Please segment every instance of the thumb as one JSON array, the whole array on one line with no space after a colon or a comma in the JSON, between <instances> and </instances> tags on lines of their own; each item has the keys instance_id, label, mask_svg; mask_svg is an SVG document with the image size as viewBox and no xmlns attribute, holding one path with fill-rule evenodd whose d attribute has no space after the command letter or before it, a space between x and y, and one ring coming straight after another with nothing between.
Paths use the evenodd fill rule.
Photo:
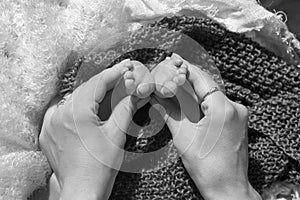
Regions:
<instances>
[{"instance_id":1,"label":"thumb","mask_svg":"<svg viewBox=\"0 0 300 200\"><path fill-rule=\"evenodd\" d=\"M105 125L111 128L107 130L115 130L116 128L124 133L126 133L129 125L132 120L133 120L133 116L136 111L143 106L149 101L150 97L145 98L143 99L139 99L138 97L131 95L133 96L128 96L124 98L118 103L114 107L112 111L111 115Z\"/></svg>"},{"instance_id":2,"label":"thumb","mask_svg":"<svg viewBox=\"0 0 300 200\"><path fill-rule=\"evenodd\" d=\"M180 127L180 123L181 125L183 119L186 119L185 114L181 112L179 104L176 100L175 98L170 99L160 98L154 95L150 101L150 102L154 108L156 108L162 116L167 124L171 132L171 133L175 133L175 131ZM155 105L159 105L160 106L155 106Z\"/></svg>"},{"instance_id":3,"label":"thumb","mask_svg":"<svg viewBox=\"0 0 300 200\"><path fill-rule=\"evenodd\" d=\"M227 121L226 119L229 113L227 112L229 104L226 103L226 97L223 93L219 92L220 93L214 93L210 95L201 103L201 107L204 114L204 116L198 124L199 130L201 133L203 138L199 146L200 148L198 154L200 159L204 158L212 152L215 147L220 139L223 132L226 126Z\"/></svg>"}]
</instances>

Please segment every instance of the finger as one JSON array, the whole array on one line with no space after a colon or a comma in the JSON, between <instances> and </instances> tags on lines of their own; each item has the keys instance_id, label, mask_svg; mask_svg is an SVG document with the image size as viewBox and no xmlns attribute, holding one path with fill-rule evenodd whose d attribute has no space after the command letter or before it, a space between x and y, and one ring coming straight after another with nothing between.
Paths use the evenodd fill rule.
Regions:
<instances>
[{"instance_id":1,"label":"finger","mask_svg":"<svg viewBox=\"0 0 300 200\"><path fill-rule=\"evenodd\" d=\"M230 119L232 115L232 105L227 98L223 93L219 91L212 93L207 96L206 95L208 88L215 87L216 83L215 84L211 78L207 75L209 74L204 74L200 72L202 76L202 80L199 75L197 80L195 75L191 80L194 87L196 94L199 98L203 100L201 104L201 109L205 116L198 122L199 131L203 136L198 146L200 147L199 154L200 159L204 158L212 152L214 148L217 144L221 136L224 131L229 125L228 119ZM204 85L201 86L201 84L206 84L206 86ZM204 95L206 97L203 99Z\"/></svg>"},{"instance_id":2,"label":"finger","mask_svg":"<svg viewBox=\"0 0 300 200\"><path fill-rule=\"evenodd\" d=\"M179 87L177 93L175 97L176 97L179 103L180 109L188 119L191 123L198 123L201 118L203 117L203 113L201 111L200 106L197 100L198 99L195 99L193 90L191 86L187 83L186 83L181 87Z\"/></svg>"},{"instance_id":3,"label":"finger","mask_svg":"<svg viewBox=\"0 0 300 200\"><path fill-rule=\"evenodd\" d=\"M184 64L186 64L188 69L187 84L185 84L183 88L186 92L194 97L194 93L190 90L191 87L186 87L190 83L200 103L202 102L201 106L202 112L206 115L208 115L212 113L218 113L222 115L222 109L224 109L224 105L229 102L225 95L220 91L213 93L209 95L204 99L207 93L211 91L211 89L215 87L219 88L217 84L212 78L209 74L200 69L201 68L197 66L189 63L190 62L184 61ZM176 59L183 59L182 57L177 54L173 53L172 57Z\"/></svg>"},{"instance_id":4,"label":"finger","mask_svg":"<svg viewBox=\"0 0 300 200\"><path fill-rule=\"evenodd\" d=\"M121 79L124 73L124 71L126 71L129 69L133 68L133 66L129 59L126 59L108 69L101 75L97 75L90 79L87 85L87 87L92 86L96 87L95 93L91 93L90 96L95 98L92 100L96 100L98 103L102 101L103 96L103 92L105 92L115 87L116 85Z\"/></svg>"},{"instance_id":5,"label":"finger","mask_svg":"<svg viewBox=\"0 0 300 200\"><path fill-rule=\"evenodd\" d=\"M233 128L237 125L232 123L228 120L230 120L233 112L231 103L227 101L226 96L221 93L217 93L207 98L201 105L203 111L205 115L198 124L199 130L203 136L203 138L200 142L199 158L204 158L212 152L214 148L217 144L221 137L223 138L229 137L225 135L223 137L224 130L230 130L227 128Z\"/></svg>"},{"instance_id":6,"label":"finger","mask_svg":"<svg viewBox=\"0 0 300 200\"><path fill-rule=\"evenodd\" d=\"M179 106L178 102L174 101L174 100L156 97L153 97L153 99L151 103L153 104L157 103L164 108L165 109L163 109L158 106L155 107L157 107L164 118L167 124L172 136L173 141L180 154L182 154L188 150L191 146L195 139L200 136L198 132L198 128L192 123L190 121L182 111ZM162 110L166 110L163 113Z\"/></svg>"},{"instance_id":7,"label":"finger","mask_svg":"<svg viewBox=\"0 0 300 200\"><path fill-rule=\"evenodd\" d=\"M227 122L228 114L227 110L231 105L227 98L223 93L219 91L206 95L213 88L218 86L212 78L205 72L196 66L188 63L188 68L189 74L187 80L192 86L195 92L199 102L201 102L201 109L204 115L204 117L197 123L198 131L201 136L197 141L200 148L199 155L200 159L206 157L214 148L223 132L224 127Z\"/></svg>"},{"instance_id":8,"label":"finger","mask_svg":"<svg viewBox=\"0 0 300 200\"><path fill-rule=\"evenodd\" d=\"M161 109L158 109L158 110L160 114L161 114L171 131L172 134L179 126L181 122L181 121L184 117L181 112L179 107L179 103L178 102L177 103L175 98L171 99L160 98L156 96L153 96L150 101L154 108L156 108L156 106L153 106L157 104L163 107L164 108L157 107Z\"/></svg>"},{"instance_id":9,"label":"finger","mask_svg":"<svg viewBox=\"0 0 300 200\"><path fill-rule=\"evenodd\" d=\"M121 80L122 76L122 72L125 67L131 65L128 59L114 65L111 69L107 69L96 75L89 80L85 83L79 86L72 94L73 106L74 109L80 109L79 113L80 112L86 113L88 114L92 112L94 114L98 114L99 104L103 99L108 91L114 87Z\"/></svg>"},{"instance_id":10,"label":"finger","mask_svg":"<svg viewBox=\"0 0 300 200\"><path fill-rule=\"evenodd\" d=\"M113 108L112 113L110 117L106 123L106 125L108 128L108 130L116 130L116 128L124 133L126 133L129 125L132 120L133 120L133 116L137 109L145 105L150 99L150 97L148 97L143 99L139 99L138 97L131 95L133 96L128 96L124 98Z\"/></svg>"},{"instance_id":11,"label":"finger","mask_svg":"<svg viewBox=\"0 0 300 200\"><path fill-rule=\"evenodd\" d=\"M207 92L209 92L211 88L216 87L218 87L217 83L205 72L195 65L189 64L188 66L189 74L188 79L193 86L194 89L199 99L204 100L203 98Z\"/></svg>"},{"instance_id":12,"label":"finger","mask_svg":"<svg viewBox=\"0 0 300 200\"><path fill-rule=\"evenodd\" d=\"M203 115L199 107L199 105L197 101L184 89L180 87L179 87L178 91L175 97L171 98L160 98L157 96L153 96L150 102L153 106L155 104L159 104L164 107L165 112L160 110L158 110L162 115L164 117L165 121L170 121L170 123L176 123L179 121L185 120L189 123L198 123L200 119L201 119Z\"/></svg>"},{"instance_id":13,"label":"finger","mask_svg":"<svg viewBox=\"0 0 300 200\"><path fill-rule=\"evenodd\" d=\"M190 62L184 61L184 64L186 64L188 68L188 72L189 72L187 79L187 84L186 84L181 88L184 90L189 94L193 96L193 92L190 91L190 87L185 87L190 83L198 99L198 102L202 103L201 104L201 108L203 113L208 116L214 114L215 117L224 118L226 114L224 113L225 103L229 108L230 104L230 103L226 96L220 91L215 92L207 96L206 95L207 93L211 91L211 89L215 87L219 88L217 84L212 78L209 74L200 69L201 68L197 66L189 63ZM172 57L176 59L183 59L178 54L172 53Z\"/></svg>"},{"instance_id":14,"label":"finger","mask_svg":"<svg viewBox=\"0 0 300 200\"><path fill-rule=\"evenodd\" d=\"M129 59L126 59L110 68L105 70L98 74L94 76L85 83L79 86L74 92L78 89L78 93L80 90L81 101L84 101L88 103L94 102L95 103L100 103L103 99L107 91L115 87L115 85L119 82L122 77L123 72L125 67L130 67L131 63L130 64Z\"/></svg>"},{"instance_id":15,"label":"finger","mask_svg":"<svg viewBox=\"0 0 300 200\"><path fill-rule=\"evenodd\" d=\"M188 82L191 83L197 96L199 100L199 102L202 102L202 107L201 105L202 110L205 115L208 115L212 113L217 113L223 109L224 109L225 103L229 103L228 99L227 98L224 94L224 93L219 90L212 93L209 92L211 92L213 88L219 88L218 84L212 79L210 75L202 70L198 67L194 65L190 64L188 64L189 75L188 78ZM206 94L211 93L208 95Z\"/></svg>"}]
</instances>

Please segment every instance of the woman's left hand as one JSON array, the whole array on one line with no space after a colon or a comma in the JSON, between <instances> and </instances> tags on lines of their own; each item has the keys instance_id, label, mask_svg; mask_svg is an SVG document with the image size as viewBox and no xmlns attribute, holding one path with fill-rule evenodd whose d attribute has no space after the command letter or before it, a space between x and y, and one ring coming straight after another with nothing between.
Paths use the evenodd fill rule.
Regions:
<instances>
[{"instance_id":1,"label":"woman's left hand","mask_svg":"<svg viewBox=\"0 0 300 200\"><path fill-rule=\"evenodd\" d=\"M94 200L99 199L108 199L117 173L123 161L124 154L123 149L125 142L125 133L131 120L132 115L137 108L138 98L133 96L127 96L119 100L115 106L110 117L107 121L101 121L98 115L98 111L99 105L103 100L107 91L111 89L115 86L112 82L102 81L109 77L113 80L119 80L122 74L112 70L118 70L119 64L102 72L80 86L62 103L57 99L54 100L45 114L42 128L39 140L42 150L45 154L55 174L50 181L55 181L56 177L59 185L60 193L60 200L69 199L75 200L80 199ZM110 77L115 74L117 77ZM107 108L102 109L107 111Z\"/></svg>"},{"instance_id":2,"label":"woman's left hand","mask_svg":"<svg viewBox=\"0 0 300 200\"><path fill-rule=\"evenodd\" d=\"M189 94L180 87L176 95L177 101L170 99L163 99L156 97L151 102L158 103L166 109L166 113L165 117L169 128L172 134L174 144L181 156L184 165L191 176L194 180L204 198L208 200L217 200L222 199L227 200L234 200L247 199L256 200L260 198L250 184L247 177L248 161L247 129L248 115L247 109L242 105L231 101L220 91L213 92L207 96L208 92L213 88L219 87L208 74L197 67L185 61L188 66L189 75L188 80L197 96L195 100L201 103L200 107L205 117L200 117L199 105L192 108L190 106L195 104L187 103L186 99ZM194 114L199 111L199 116Z\"/></svg>"}]
</instances>

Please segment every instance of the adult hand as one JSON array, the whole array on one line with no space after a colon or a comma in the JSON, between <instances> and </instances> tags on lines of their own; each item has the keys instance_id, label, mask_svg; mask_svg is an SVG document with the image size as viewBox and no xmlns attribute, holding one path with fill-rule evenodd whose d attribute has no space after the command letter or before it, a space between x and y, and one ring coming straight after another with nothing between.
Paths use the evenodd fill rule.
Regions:
<instances>
[{"instance_id":1,"label":"adult hand","mask_svg":"<svg viewBox=\"0 0 300 200\"><path fill-rule=\"evenodd\" d=\"M187 66L188 74L187 80L191 85L197 98L195 98L183 88L179 88L176 95L177 101L173 99L163 99L156 96L151 103L158 103L166 109L165 118L168 126L172 134L174 144L181 156L184 165L199 189L204 198L208 200L222 199L223 200L260 199L260 197L250 184L247 177L248 161L248 148L247 133L248 111L243 105L231 101L220 91L213 92L207 96L206 94L213 88L218 86L209 75L194 65L184 61ZM187 106L186 99L191 100L191 97L196 103L188 103L188 105L195 105L199 101L201 109L204 116L196 115L197 107L192 108ZM178 59L178 55L173 56Z\"/></svg>"},{"instance_id":2,"label":"adult hand","mask_svg":"<svg viewBox=\"0 0 300 200\"><path fill-rule=\"evenodd\" d=\"M79 199L107 199L111 191L117 172L121 165L123 160L123 149L125 141L125 133L132 118L133 113L138 109L137 105L141 106L147 102L147 98L142 100L134 96L130 96L121 91L125 91L124 81L122 78L122 73L132 67L131 64L124 64L125 61L109 69L105 70L77 88L72 94L68 96L64 103L60 103L59 99L55 99L50 106L45 115L40 137L39 139L42 150L45 154L56 176L59 185L60 193L60 199L70 199L74 200ZM103 101L107 91L111 90L117 84L120 79L122 79L117 87L119 91L113 91L117 94L112 107L112 112L109 118L105 121L101 121L98 115L98 110L107 110L105 103L103 107L99 104ZM136 74L131 72L129 74L125 72L125 76L129 77ZM109 100L108 104L112 101Z\"/></svg>"}]
</instances>

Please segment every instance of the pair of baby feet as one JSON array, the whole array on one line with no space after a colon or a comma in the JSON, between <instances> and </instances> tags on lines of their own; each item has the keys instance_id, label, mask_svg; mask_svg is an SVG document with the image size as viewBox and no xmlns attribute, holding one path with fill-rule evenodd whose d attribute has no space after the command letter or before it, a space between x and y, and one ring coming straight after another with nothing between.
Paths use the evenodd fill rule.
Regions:
<instances>
[{"instance_id":1,"label":"pair of baby feet","mask_svg":"<svg viewBox=\"0 0 300 200\"><path fill-rule=\"evenodd\" d=\"M154 92L158 97L163 98L168 98L172 97L176 94L178 87L184 84L186 80L187 70L187 66L179 57L171 56L173 57L168 57L160 63L150 72L146 66L141 63L137 61L125 61L121 63L123 67L122 72L125 87L127 95L134 95L140 98L145 98L149 96Z\"/></svg>"}]
</instances>

